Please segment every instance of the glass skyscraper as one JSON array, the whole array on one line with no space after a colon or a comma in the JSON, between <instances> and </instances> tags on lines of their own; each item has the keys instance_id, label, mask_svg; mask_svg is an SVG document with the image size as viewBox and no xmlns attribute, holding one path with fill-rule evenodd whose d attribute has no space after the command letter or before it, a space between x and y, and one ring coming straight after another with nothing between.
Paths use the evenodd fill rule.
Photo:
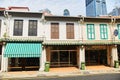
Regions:
<instances>
[{"instance_id":1,"label":"glass skyscraper","mask_svg":"<svg viewBox=\"0 0 120 80\"><path fill-rule=\"evenodd\" d=\"M117 7L113 9L109 14L109 15L116 16L120 16L120 7Z\"/></svg>"},{"instance_id":2,"label":"glass skyscraper","mask_svg":"<svg viewBox=\"0 0 120 80\"><path fill-rule=\"evenodd\" d=\"M106 1L104 0L86 0L86 16L95 17L102 15L107 15Z\"/></svg>"}]
</instances>

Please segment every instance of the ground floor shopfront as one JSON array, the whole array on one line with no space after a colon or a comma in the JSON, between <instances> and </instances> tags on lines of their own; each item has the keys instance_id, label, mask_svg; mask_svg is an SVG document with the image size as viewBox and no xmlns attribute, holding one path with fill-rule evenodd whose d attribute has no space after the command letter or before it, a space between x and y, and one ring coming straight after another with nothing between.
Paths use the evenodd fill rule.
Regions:
<instances>
[{"instance_id":1,"label":"ground floor shopfront","mask_svg":"<svg viewBox=\"0 0 120 80\"><path fill-rule=\"evenodd\" d=\"M85 60L86 66L91 66L94 65L92 66L97 65L107 65L105 66L109 65L107 63L107 50L106 49L104 50L86 50L85 55Z\"/></svg>"},{"instance_id":2,"label":"ground floor shopfront","mask_svg":"<svg viewBox=\"0 0 120 80\"><path fill-rule=\"evenodd\" d=\"M54 68L69 67L75 67L79 69L81 69L81 63L85 62L85 66L98 66L103 65L105 66L114 67L114 61L118 61L119 57L118 56L118 47L115 45L43 45L43 48L41 43L29 43L23 42L25 43L5 43L7 44L2 46L4 47L1 49L5 50L1 53L3 53L2 62L2 71L28 71L35 70L44 71L46 62L50 62L50 68Z\"/></svg>"},{"instance_id":3,"label":"ground floor shopfront","mask_svg":"<svg viewBox=\"0 0 120 80\"><path fill-rule=\"evenodd\" d=\"M15 43L11 42L7 42L9 43L6 43L3 47L4 52L3 50L2 60L2 64L1 68L2 67L1 71L24 71L39 70L40 68L40 58L42 50L42 46L41 43L37 42L31 43L33 42L13 42Z\"/></svg>"},{"instance_id":4,"label":"ground floor shopfront","mask_svg":"<svg viewBox=\"0 0 120 80\"><path fill-rule=\"evenodd\" d=\"M2 59L2 44L1 42L0 49L0 69L1 71L1 67Z\"/></svg>"},{"instance_id":5,"label":"ground floor shopfront","mask_svg":"<svg viewBox=\"0 0 120 80\"><path fill-rule=\"evenodd\" d=\"M115 61L118 61L118 57L117 46L115 45L88 45L90 46L85 46L85 60L86 66L91 66L102 65L111 67L115 67L114 66Z\"/></svg>"},{"instance_id":6,"label":"ground floor shopfront","mask_svg":"<svg viewBox=\"0 0 120 80\"><path fill-rule=\"evenodd\" d=\"M117 45L118 57L119 65L120 63L120 45Z\"/></svg>"},{"instance_id":7,"label":"ground floor shopfront","mask_svg":"<svg viewBox=\"0 0 120 80\"><path fill-rule=\"evenodd\" d=\"M118 54L116 45L86 45L82 46L68 45L69 46L65 45L64 46L62 45L56 45L48 46L49 45L45 46L46 56L46 61L50 62L50 68L54 68L67 67L76 67L80 69L81 67L81 63L84 62L86 66L98 66L102 65L110 67L114 67L114 62L117 61L118 61Z\"/></svg>"},{"instance_id":8,"label":"ground floor shopfront","mask_svg":"<svg viewBox=\"0 0 120 80\"><path fill-rule=\"evenodd\" d=\"M51 62L50 63L50 67L71 67L75 66L78 67L79 65L79 52L77 51L79 51L77 47L78 46L48 46L46 50L47 56L47 61Z\"/></svg>"},{"instance_id":9,"label":"ground floor shopfront","mask_svg":"<svg viewBox=\"0 0 120 80\"><path fill-rule=\"evenodd\" d=\"M40 67L39 64L40 66L40 59L38 58L9 58L8 61L8 71L28 71L37 70L38 71Z\"/></svg>"}]
</instances>

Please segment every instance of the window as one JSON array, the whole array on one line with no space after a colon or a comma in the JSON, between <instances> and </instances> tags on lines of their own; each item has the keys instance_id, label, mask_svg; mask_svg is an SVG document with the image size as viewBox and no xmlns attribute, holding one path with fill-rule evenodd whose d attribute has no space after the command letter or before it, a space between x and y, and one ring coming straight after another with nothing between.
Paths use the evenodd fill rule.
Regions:
<instances>
[{"instance_id":1,"label":"window","mask_svg":"<svg viewBox=\"0 0 120 80\"><path fill-rule=\"evenodd\" d=\"M59 39L59 23L51 23L51 39Z\"/></svg>"},{"instance_id":2,"label":"window","mask_svg":"<svg viewBox=\"0 0 120 80\"><path fill-rule=\"evenodd\" d=\"M108 39L108 35L107 26L106 24L100 24L100 35L101 39Z\"/></svg>"},{"instance_id":3,"label":"window","mask_svg":"<svg viewBox=\"0 0 120 80\"><path fill-rule=\"evenodd\" d=\"M95 39L95 33L94 24L87 24L87 38L93 40L91 39Z\"/></svg>"},{"instance_id":4,"label":"window","mask_svg":"<svg viewBox=\"0 0 120 80\"><path fill-rule=\"evenodd\" d=\"M67 36L66 34L67 38L68 39L74 39L74 24L72 23L66 23L66 28Z\"/></svg>"},{"instance_id":5,"label":"window","mask_svg":"<svg viewBox=\"0 0 120 80\"><path fill-rule=\"evenodd\" d=\"M37 20L29 20L29 27L28 32L28 36L37 36Z\"/></svg>"},{"instance_id":6,"label":"window","mask_svg":"<svg viewBox=\"0 0 120 80\"><path fill-rule=\"evenodd\" d=\"M87 6L94 0L86 0L86 6Z\"/></svg>"},{"instance_id":7,"label":"window","mask_svg":"<svg viewBox=\"0 0 120 80\"><path fill-rule=\"evenodd\" d=\"M14 20L14 31L13 35L16 36L22 36L23 28L23 20Z\"/></svg>"},{"instance_id":8,"label":"window","mask_svg":"<svg viewBox=\"0 0 120 80\"><path fill-rule=\"evenodd\" d=\"M120 40L120 24L117 25L118 31L118 37Z\"/></svg>"}]
</instances>

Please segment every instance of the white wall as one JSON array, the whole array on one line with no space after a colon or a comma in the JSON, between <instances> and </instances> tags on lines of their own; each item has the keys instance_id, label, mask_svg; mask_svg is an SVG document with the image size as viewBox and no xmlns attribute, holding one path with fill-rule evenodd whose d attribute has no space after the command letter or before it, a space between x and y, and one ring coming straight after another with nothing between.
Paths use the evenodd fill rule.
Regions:
<instances>
[{"instance_id":1,"label":"white wall","mask_svg":"<svg viewBox=\"0 0 120 80\"><path fill-rule=\"evenodd\" d=\"M66 23L74 23L74 39L76 40L81 39L81 34L80 36L81 30L80 26L78 22L69 22L65 21L67 22L63 21L48 21L48 23L47 21L45 25L44 28L45 26L45 31L46 39L49 40L51 39L51 23L59 23L59 40L66 40Z\"/></svg>"},{"instance_id":2,"label":"white wall","mask_svg":"<svg viewBox=\"0 0 120 80\"><path fill-rule=\"evenodd\" d=\"M113 33L114 29L117 29L117 25L116 23L113 27L110 23L100 23L102 22L98 23L92 22L81 24L77 23L79 22L62 21L47 21L44 25L41 21L40 23L40 18L33 18L17 17L11 17L9 22L8 20L8 23L10 23L6 26L9 26L9 36L13 37L14 20L15 19L19 19L23 20L23 36L18 36L21 37L28 37L28 26L29 22L27 21L32 20L38 20L38 27L37 31L38 29L37 37L45 36L47 40L50 40L51 38L51 23L59 23L59 40L66 40L66 23L74 23L74 35L75 39L73 40L82 40L82 36L83 38L83 40L88 40L87 37L87 25L85 24L94 24L95 28L95 40L101 40L100 35L100 26L98 25L103 24L107 24L108 34L108 39L106 40L111 40L113 36ZM6 25L3 23L7 20L3 19L2 24L2 32L1 36L2 35L5 33L5 29ZM116 40L118 40L118 37L115 37Z\"/></svg>"},{"instance_id":3,"label":"white wall","mask_svg":"<svg viewBox=\"0 0 120 80\"><path fill-rule=\"evenodd\" d=\"M3 36L6 30L6 19L4 17L0 17L1 23L1 31L0 29L1 33L0 31L0 37L4 37Z\"/></svg>"},{"instance_id":4,"label":"white wall","mask_svg":"<svg viewBox=\"0 0 120 80\"><path fill-rule=\"evenodd\" d=\"M94 24L95 30L95 40L102 40L100 37L100 24L107 24L107 25L108 29L107 27L108 33L108 39L106 40L111 40L111 34L112 36L111 29L110 30L111 26L109 23L103 23L99 22L101 23L97 23L93 22L95 23L90 22L88 23L86 23L82 26L84 26L83 29L83 38L84 40L88 40L87 37L87 24Z\"/></svg>"},{"instance_id":5,"label":"white wall","mask_svg":"<svg viewBox=\"0 0 120 80\"><path fill-rule=\"evenodd\" d=\"M12 17L10 21L10 25L9 29L10 27L9 32L10 33L9 36L14 37L16 36L13 36L14 22L15 18L17 20L23 20L23 35L21 36L17 36L20 37L28 37L28 32L29 20L37 20L38 21L37 28L37 37L40 37L44 35L44 32L42 23L40 22L40 18L31 18L17 17ZM29 35L29 37L30 37L30 36ZM32 35L32 37L33 37L33 36Z\"/></svg>"}]
</instances>

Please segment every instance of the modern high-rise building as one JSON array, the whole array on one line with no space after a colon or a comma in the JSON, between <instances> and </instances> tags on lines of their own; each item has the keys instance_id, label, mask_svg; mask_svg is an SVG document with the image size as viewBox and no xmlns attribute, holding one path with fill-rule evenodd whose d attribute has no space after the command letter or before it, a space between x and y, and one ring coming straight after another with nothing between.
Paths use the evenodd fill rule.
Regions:
<instances>
[{"instance_id":1,"label":"modern high-rise building","mask_svg":"<svg viewBox=\"0 0 120 80\"><path fill-rule=\"evenodd\" d=\"M70 16L70 13L68 9L65 9L63 13L64 16Z\"/></svg>"},{"instance_id":2,"label":"modern high-rise building","mask_svg":"<svg viewBox=\"0 0 120 80\"><path fill-rule=\"evenodd\" d=\"M95 17L102 15L107 15L106 1L107 0L86 0L86 16Z\"/></svg>"},{"instance_id":3,"label":"modern high-rise building","mask_svg":"<svg viewBox=\"0 0 120 80\"><path fill-rule=\"evenodd\" d=\"M113 9L109 14L110 15L115 16L119 16L120 14L120 7L117 7Z\"/></svg>"}]
</instances>

